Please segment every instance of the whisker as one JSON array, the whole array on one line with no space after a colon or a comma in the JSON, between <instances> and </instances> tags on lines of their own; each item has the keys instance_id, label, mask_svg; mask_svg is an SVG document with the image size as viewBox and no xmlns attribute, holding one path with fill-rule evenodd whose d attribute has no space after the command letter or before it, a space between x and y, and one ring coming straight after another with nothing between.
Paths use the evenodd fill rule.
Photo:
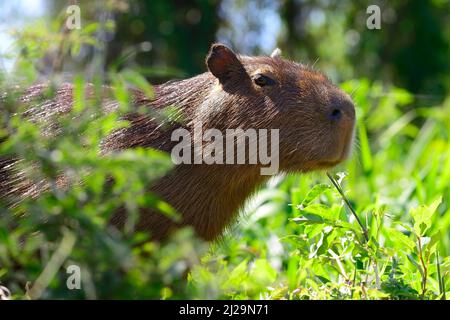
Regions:
<instances>
[{"instance_id":1,"label":"whisker","mask_svg":"<svg viewBox=\"0 0 450 320\"><path fill-rule=\"evenodd\" d=\"M360 87L361 86L360 82L357 87L353 89L354 90L350 93L350 97L354 98L353 97L353 96L357 91Z\"/></svg>"},{"instance_id":2,"label":"whisker","mask_svg":"<svg viewBox=\"0 0 450 320\"><path fill-rule=\"evenodd\" d=\"M317 58L314 62L311 67L314 68L318 61L319 61L320 57L317 57Z\"/></svg>"}]
</instances>

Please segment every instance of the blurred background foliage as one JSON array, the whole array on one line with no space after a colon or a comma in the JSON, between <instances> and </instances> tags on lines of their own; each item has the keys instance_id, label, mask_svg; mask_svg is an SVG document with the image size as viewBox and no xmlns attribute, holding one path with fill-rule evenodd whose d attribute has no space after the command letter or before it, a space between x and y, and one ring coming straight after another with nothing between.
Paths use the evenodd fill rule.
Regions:
<instances>
[{"instance_id":1,"label":"blurred background foliage","mask_svg":"<svg viewBox=\"0 0 450 320\"><path fill-rule=\"evenodd\" d=\"M448 0L418 1L366 1L252 0L189 0L185 1L133 0L72 1L38 0L34 6L40 6L40 15L53 19L64 14L68 3L78 3L81 7L83 24L94 21L100 24L101 30L94 36L102 45L102 50L88 45L82 46L72 60L88 63L95 52L96 59L101 59L101 68L105 70L112 66L120 68L128 67L151 68L161 71L160 79L150 79L161 82L174 75L191 76L205 71L204 56L213 41L222 41L244 55L268 54L277 46L283 49L285 56L291 59L315 65L336 81L352 78L370 77L406 89L410 92L441 101L450 87L450 6ZM366 26L366 6L377 4L381 9L382 30L369 30ZM2 4L2 25L3 33L15 18L7 13L20 6L20 2L7 1ZM107 31L106 21L112 21L115 25L114 31ZM70 70L70 64L66 63L65 68ZM26 11L26 5L29 1L20 9Z\"/></svg>"},{"instance_id":2,"label":"blurred background foliage","mask_svg":"<svg viewBox=\"0 0 450 320\"><path fill-rule=\"evenodd\" d=\"M375 299L441 299L450 297L450 117L450 4L449 0L409 1L207 0L170 1L162 0L109 0L95 1L23 0L0 2L0 87L2 92L0 137L7 141L0 145L1 156L20 155L23 170L33 162L32 179L53 179L56 171L72 172L75 181L83 176L83 184L68 190L52 190L37 201L26 201L14 209L0 208L0 285L7 287L15 298L170 298ZM129 101L125 87L130 84L148 90L148 83L157 84L170 79L188 77L205 71L204 59L210 45L216 41L224 42L243 54L269 54L276 47L281 47L284 57L313 65L326 74L354 97L358 113L357 142L352 159L339 169L349 174L340 184L369 231L369 241L365 242L355 221L322 173L276 177L249 203L240 222L221 240L211 245L204 244L185 229L164 245L147 242L146 235L132 233L133 225L124 234L107 226L107 219L115 207L125 204L132 214L140 204L168 210L165 206L143 192L146 184L171 169L167 156L148 150L134 150L108 158L98 157L98 142L116 126ZM43 139L45 127L25 121L17 114L31 105L17 105L14 84L23 87L48 79L57 85L64 81L73 82L77 88L79 109L59 121L67 134ZM97 104L83 103L83 87L86 82L111 83L118 89L114 97L125 107L116 114L91 116ZM80 265L83 271L82 290L67 290L64 268L72 264ZM78 4L81 9L81 30L67 30L64 26L67 5ZM381 31L366 28L367 5L379 4L382 15ZM115 188L102 190L108 176L112 176L119 182ZM72 115L87 121L70 121Z\"/></svg>"}]
</instances>

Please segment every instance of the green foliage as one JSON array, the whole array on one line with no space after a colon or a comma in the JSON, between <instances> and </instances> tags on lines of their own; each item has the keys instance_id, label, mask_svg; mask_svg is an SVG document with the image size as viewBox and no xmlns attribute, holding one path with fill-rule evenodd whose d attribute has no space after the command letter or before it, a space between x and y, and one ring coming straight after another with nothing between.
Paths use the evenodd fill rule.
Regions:
<instances>
[{"instance_id":1,"label":"green foliage","mask_svg":"<svg viewBox=\"0 0 450 320\"><path fill-rule=\"evenodd\" d=\"M100 106L91 99L85 99L84 83L79 76L74 81L74 109L68 114L59 116L55 119L61 132L57 135L48 135L47 122L31 122L22 114L30 106L22 106L4 125L8 138L1 146L1 156L13 155L21 159L18 169L23 170L26 177L48 191L37 198L28 198L12 208L1 207L0 232L0 268L1 280L17 298L125 298L140 297L144 298L171 297L182 297L186 295L184 278L191 265L197 263L202 246L186 230L175 236L171 242L163 246L148 242L148 235L134 232L138 207L154 207L175 219L177 215L170 206L147 192L148 184L166 173L172 166L168 156L156 150L136 149L101 156L99 147L102 139L113 130L127 125L119 119L120 111L106 114L99 111ZM84 291L67 291L65 267L75 264L82 269ZM121 233L109 225L111 213L123 206L130 218ZM17 97L2 101L2 119L6 120L6 110L18 108ZM64 184L71 187L57 187L62 173L64 173ZM123 105L127 106L127 97L116 94L114 98L123 99ZM8 100L15 105L7 105ZM108 183L112 179L115 184Z\"/></svg>"},{"instance_id":2,"label":"green foliage","mask_svg":"<svg viewBox=\"0 0 450 320\"><path fill-rule=\"evenodd\" d=\"M86 100L85 83L82 74L73 78L75 101L73 111L55 118L59 134L49 134L48 122L30 121L23 112L31 107L38 108L43 104L35 101L18 103L18 93L13 84L25 88L37 79L36 57L42 57L53 44L63 40L55 36L41 43L54 29L37 28L20 34L17 44L23 50L12 72L0 75L0 92L5 92L0 101L0 148L0 158L13 156L21 159L17 166L30 181L37 182L47 191L37 198L28 198L9 209L4 202L0 207L0 285L9 289L15 299L31 298L82 299L108 298L121 299L143 298L166 299L182 298L283 299L444 299L450 297L450 133L450 98L439 105L425 104L423 108L409 109L417 98L405 90L362 79L342 83L342 88L351 94L357 105L357 141L351 159L336 171L346 171L335 180L339 191L327 179L325 173L279 176L272 179L249 203L237 226L216 243L206 244L196 238L189 229L181 230L163 245L149 241L148 235L134 231L138 208L142 206L154 207L177 220L177 215L170 206L146 191L149 184L172 168L168 155L155 150L139 149L100 155L100 143L112 130L129 125L120 118L131 107L127 87L132 84L152 96L153 89L142 76L130 69L110 71L105 78L116 87L110 96L119 102L118 110L106 114L100 111L100 85L104 79L94 79L94 97ZM84 33L64 40L64 55L76 55L81 41L89 42L99 25L91 25ZM81 290L68 290L66 283L69 276L65 269L72 265L78 265L82 271ZM121 231L107 223L116 208L123 208L131 218ZM59 187L62 172L69 187ZM50 85L46 97L52 97L56 85ZM362 227L354 217L350 205L361 220Z\"/></svg>"}]
</instances>

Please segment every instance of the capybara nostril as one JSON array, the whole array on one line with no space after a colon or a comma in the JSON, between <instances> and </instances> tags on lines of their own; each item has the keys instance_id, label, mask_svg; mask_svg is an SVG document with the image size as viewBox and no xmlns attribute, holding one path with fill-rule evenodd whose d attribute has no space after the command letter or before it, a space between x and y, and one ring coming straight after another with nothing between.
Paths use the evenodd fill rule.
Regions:
<instances>
[{"instance_id":1,"label":"capybara nostril","mask_svg":"<svg viewBox=\"0 0 450 320\"><path fill-rule=\"evenodd\" d=\"M355 114L354 105L350 98L340 92L334 92L328 104L327 113L328 119L335 121L341 120L343 118L350 120L354 120Z\"/></svg>"}]
</instances>

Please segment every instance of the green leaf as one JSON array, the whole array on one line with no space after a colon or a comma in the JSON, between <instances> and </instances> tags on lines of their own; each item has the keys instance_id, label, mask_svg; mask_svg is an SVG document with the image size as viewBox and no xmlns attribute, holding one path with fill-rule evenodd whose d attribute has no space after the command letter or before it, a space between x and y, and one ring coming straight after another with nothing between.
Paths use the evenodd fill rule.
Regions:
<instances>
[{"instance_id":1,"label":"green leaf","mask_svg":"<svg viewBox=\"0 0 450 320\"><path fill-rule=\"evenodd\" d=\"M410 209L410 214L414 221L414 225L413 229L417 236L421 236L425 234L427 230L431 227L432 223L432 217L438 207L442 201L442 196L433 201L431 205L427 206L426 205L422 205L416 208Z\"/></svg>"},{"instance_id":2,"label":"green leaf","mask_svg":"<svg viewBox=\"0 0 450 320\"><path fill-rule=\"evenodd\" d=\"M96 23L90 23L87 25L83 27L83 32L86 34L91 34L97 31L99 27L99 23L95 22Z\"/></svg>"},{"instance_id":3,"label":"green leaf","mask_svg":"<svg viewBox=\"0 0 450 320\"><path fill-rule=\"evenodd\" d=\"M303 208L307 206L327 190L328 190L332 187L331 186L327 184L317 184L308 192L305 198L302 202L298 207L298 209L303 210Z\"/></svg>"},{"instance_id":4,"label":"green leaf","mask_svg":"<svg viewBox=\"0 0 450 320\"><path fill-rule=\"evenodd\" d=\"M414 241L404 234L396 229L392 228L388 229L388 237L394 242L402 243L404 245L411 251L414 251L416 245Z\"/></svg>"},{"instance_id":5,"label":"green leaf","mask_svg":"<svg viewBox=\"0 0 450 320\"><path fill-rule=\"evenodd\" d=\"M228 288L237 286L244 281L245 278L247 278L247 268L248 262L249 261L245 260L238 265L234 268L228 276L228 277L227 281L222 285L226 288L228 287Z\"/></svg>"},{"instance_id":6,"label":"green leaf","mask_svg":"<svg viewBox=\"0 0 450 320\"><path fill-rule=\"evenodd\" d=\"M320 216L331 223L333 222L338 218L339 212L338 210L334 210L331 208L325 205L321 204L311 204L303 209L302 212L306 213L313 214Z\"/></svg>"},{"instance_id":7,"label":"green leaf","mask_svg":"<svg viewBox=\"0 0 450 320\"><path fill-rule=\"evenodd\" d=\"M297 223L298 224L307 224L305 225L312 224L320 224L327 223L321 216L313 214L306 214L301 217L292 218L291 220Z\"/></svg>"}]
</instances>

